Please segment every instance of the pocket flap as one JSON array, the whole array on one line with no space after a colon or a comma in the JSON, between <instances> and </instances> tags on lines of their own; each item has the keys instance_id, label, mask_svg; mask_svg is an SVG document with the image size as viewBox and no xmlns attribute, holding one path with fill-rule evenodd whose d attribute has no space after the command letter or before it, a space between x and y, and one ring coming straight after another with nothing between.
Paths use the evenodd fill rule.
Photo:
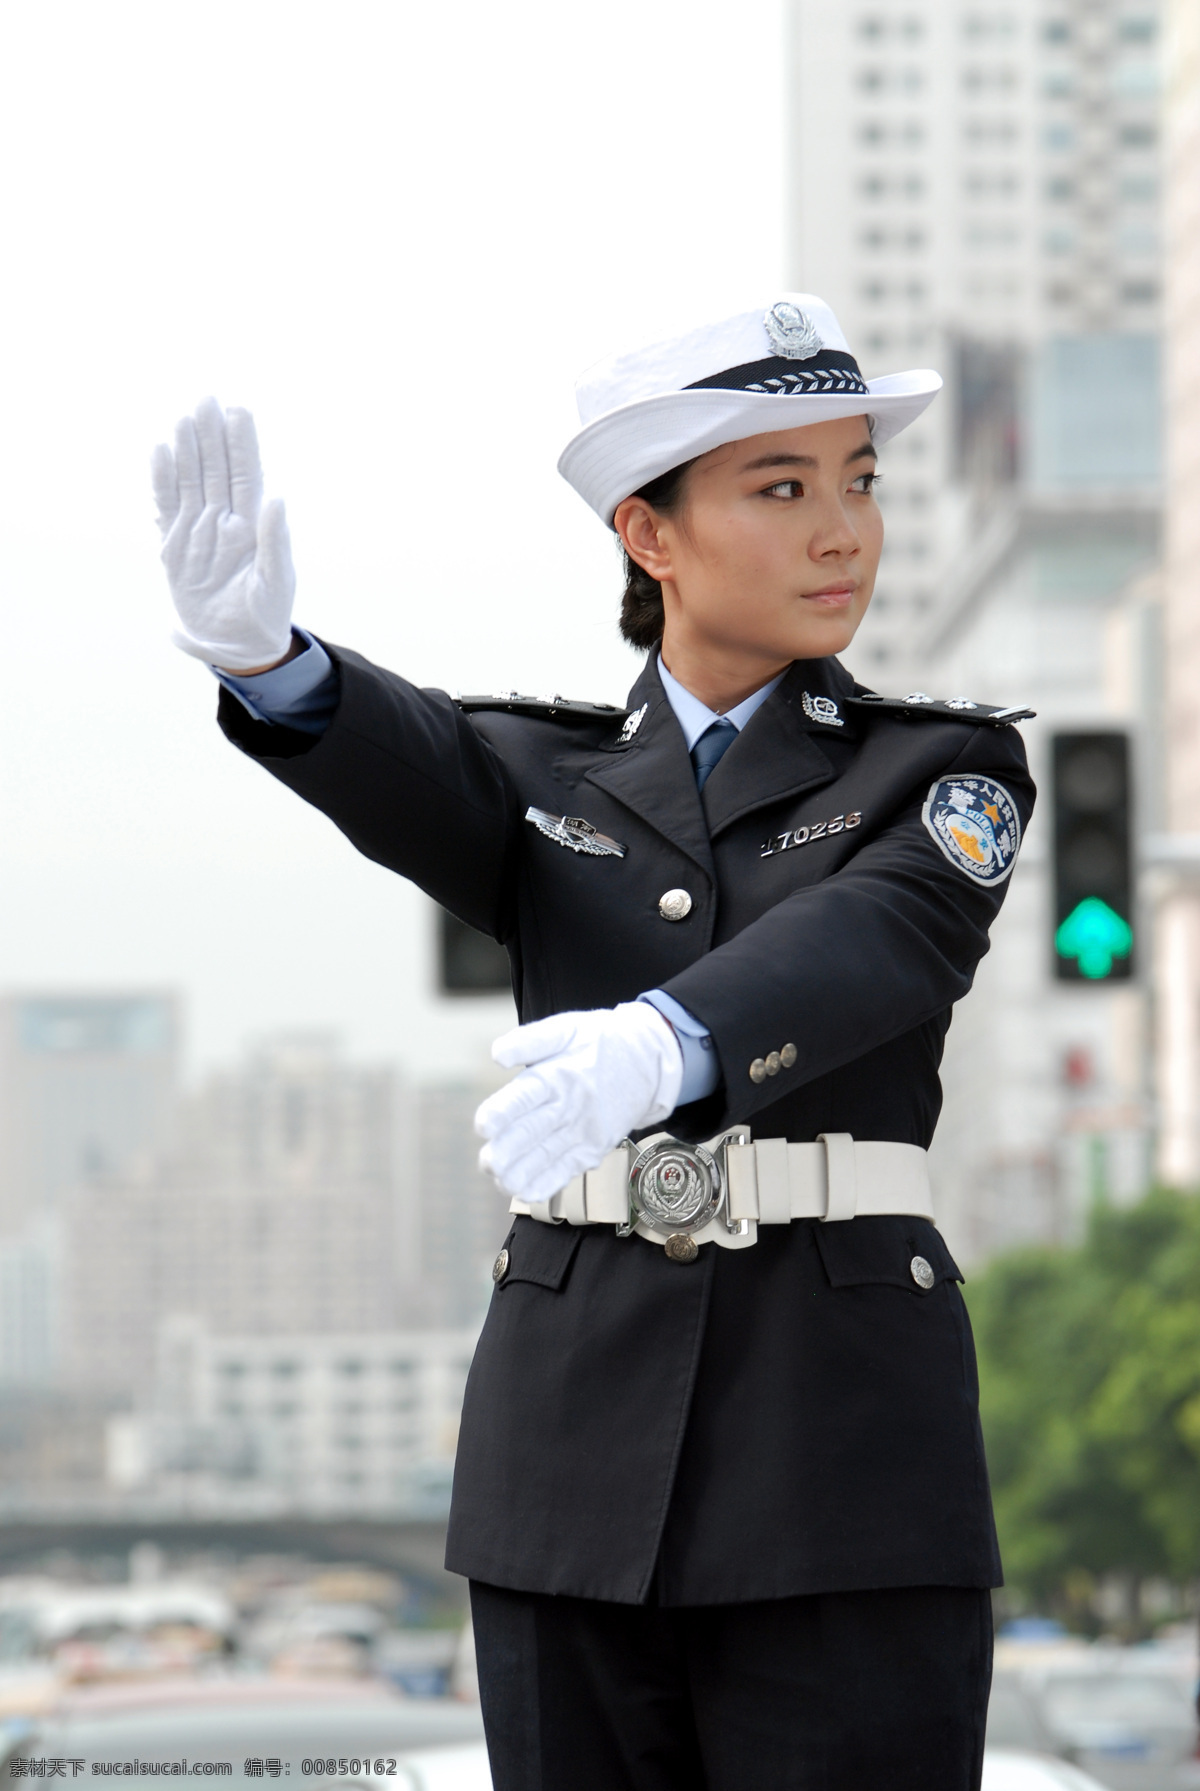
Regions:
<instances>
[{"instance_id":1,"label":"pocket flap","mask_svg":"<svg viewBox=\"0 0 1200 1791\"><path fill-rule=\"evenodd\" d=\"M504 1245L509 1259L506 1271L497 1284L498 1291L515 1282L528 1282L555 1290L561 1287L581 1241L583 1228L565 1222L556 1224L540 1222L524 1216L517 1217Z\"/></svg>"},{"instance_id":2,"label":"pocket flap","mask_svg":"<svg viewBox=\"0 0 1200 1791\"><path fill-rule=\"evenodd\" d=\"M812 1228L828 1281L833 1288L867 1284L892 1284L923 1295L944 1279L964 1280L937 1229L928 1221L902 1216L860 1217L843 1223L817 1224ZM927 1265L932 1277L919 1267L914 1275L914 1263L919 1259Z\"/></svg>"}]
</instances>

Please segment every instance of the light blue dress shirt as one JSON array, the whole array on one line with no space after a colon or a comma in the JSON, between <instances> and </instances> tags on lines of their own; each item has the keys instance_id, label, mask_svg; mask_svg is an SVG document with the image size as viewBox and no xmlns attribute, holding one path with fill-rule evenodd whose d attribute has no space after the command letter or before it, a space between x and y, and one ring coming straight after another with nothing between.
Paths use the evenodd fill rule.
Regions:
<instances>
[{"instance_id":1,"label":"light blue dress shirt","mask_svg":"<svg viewBox=\"0 0 1200 1791\"><path fill-rule=\"evenodd\" d=\"M332 719L340 696L337 672L321 644L303 629L293 630L305 644L304 650L288 663L254 676L239 676L212 668L220 681L258 721L280 724L314 735L322 734ZM680 1106L710 1095L720 1083L720 1069L708 1029L683 1006L661 990L651 990L638 997L654 1006L670 1022L680 1045L684 1066L679 1102ZM678 682L666 667L660 653L657 664L664 691L683 732L688 753L718 715ZM726 713L725 717L739 732L782 680L782 673Z\"/></svg>"}]
</instances>

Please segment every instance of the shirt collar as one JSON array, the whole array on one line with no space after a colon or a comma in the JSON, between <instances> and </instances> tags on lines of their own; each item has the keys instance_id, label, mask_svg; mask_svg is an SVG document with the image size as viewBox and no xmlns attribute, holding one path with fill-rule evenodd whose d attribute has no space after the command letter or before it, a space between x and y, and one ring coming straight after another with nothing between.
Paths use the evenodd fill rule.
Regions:
<instances>
[{"instance_id":1,"label":"shirt collar","mask_svg":"<svg viewBox=\"0 0 1200 1791\"><path fill-rule=\"evenodd\" d=\"M668 701L681 727L689 753L698 740L715 720L722 719L676 680L666 667L660 652L657 662L659 675ZM723 716L740 732L752 716L773 692L787 673L783 671L728 712Z\"/></svg>"}]
</instances>

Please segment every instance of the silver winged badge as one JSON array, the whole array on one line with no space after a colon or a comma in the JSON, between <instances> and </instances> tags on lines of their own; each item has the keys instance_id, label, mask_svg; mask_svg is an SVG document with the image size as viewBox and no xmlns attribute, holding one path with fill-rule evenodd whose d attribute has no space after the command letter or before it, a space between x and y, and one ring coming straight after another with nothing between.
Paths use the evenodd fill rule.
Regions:
<instances>
[{"instance_id":1,"label":"silver winged badge","mask_svg":"<svg viewBox=\"0 0 1200 1791\"><path fill-rule=\"evenodd\" d=\"M527 809L525 819L531 823L547 838L576 852L588 855L625 857L625 846L602 834L590 823L579 817L558 817L532 806Z\"/></svg>"}]
</instances>

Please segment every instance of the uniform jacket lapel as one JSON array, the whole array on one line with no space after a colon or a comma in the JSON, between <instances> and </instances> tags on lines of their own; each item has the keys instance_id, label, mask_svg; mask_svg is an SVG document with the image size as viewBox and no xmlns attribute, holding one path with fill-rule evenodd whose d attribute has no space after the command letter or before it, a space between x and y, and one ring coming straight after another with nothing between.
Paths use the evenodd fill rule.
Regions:
<instances>
[{"instance_id":1,"label":"uniform jacket lapel","mask_svg":"<svg viewBox=\"0 0 1200 1791\"><path fill-rule=\"evenodd\" d=\"M843 700L855 690L852 678L834 659L795 662L771 697L759 708L715 768L706 785L702 799L711 838L755 809L833 781L838 772L823 746L829 739L853 737L854 724ZM836 721L820 721L815 698L833 699Z\"/></svg>"},{"instance_id":2,"label":"uniform jacket lapel","mask_svg":"<svg viewBox=\"0 0 1200 1791\"><path fill-rule=\"evenodd\" d=\"M629 743L621 744L619 736L585 777L610 794L683 851L715 882L715 871L707 824L681 727L663 691L655 657L651 656L627 699L631 715L645 707L645 713Z\"/></svg>"}]
</instances>

